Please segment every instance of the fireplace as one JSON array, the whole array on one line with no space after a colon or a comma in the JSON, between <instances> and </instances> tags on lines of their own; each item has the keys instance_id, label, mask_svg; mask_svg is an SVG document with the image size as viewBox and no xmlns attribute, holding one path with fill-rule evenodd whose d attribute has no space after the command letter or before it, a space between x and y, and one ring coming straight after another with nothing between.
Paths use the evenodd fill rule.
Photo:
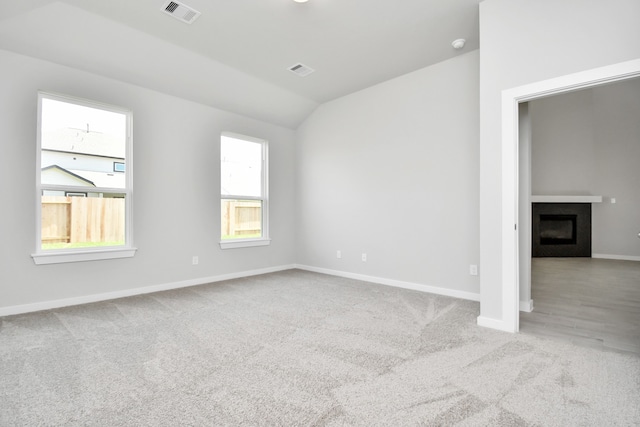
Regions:
<instances>
[{"instance_id":1,"label":"fireplace","mask_svg":"<svg viewBox=\"0 0 640 427\"><path fill-rule=\"evenodd\" d=\"M591 203L532 203L532 257L591 257Z\"/></svg>"}]
</instances>

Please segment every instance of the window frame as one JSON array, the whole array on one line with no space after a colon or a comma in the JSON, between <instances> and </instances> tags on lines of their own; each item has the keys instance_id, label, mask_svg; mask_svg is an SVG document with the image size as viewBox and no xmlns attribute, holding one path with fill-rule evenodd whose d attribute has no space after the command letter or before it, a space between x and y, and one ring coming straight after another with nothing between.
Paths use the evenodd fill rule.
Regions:
<instances>
[{"instance_id":1,"label":"window frame","mask_svg":"<svg viewBox=\"0 0 640 427\"><path fill-rule=\"evenodd\" d=\"M100 260L133 257L137 249L133 244L133 146L132 141L133 113L130 109L87 99L45 91L38 91L37 100L37 148L36 152L35 219L36 223L35 230L35 252L31 255L36 265ZM56 190L74 193L87 192L87 187L67 185L42 184L41 174L42 160L42 105L44 99L48 99L126 115L125 154L126 173L125 178L125 188L96 187L93 192L111 194L125 194L125 245L64 249L42 249L42 193L46 190Z\"/></svg>"},{"instance_id":2,"label":"window frame","mask_svg":"<svg viewBox=\"0 0 640 427\"><path fill-rule=\"evenodd\" d=\"M268 171L269 161L269 157L268 140L249 136L232 132L221 132L220 139L220 179L222 179L222 138L227 137L260 144L262 149L261 188L261 197L241 195L223 195L221 185L220 186L220 205L218 211L220 213L223 200L258 200L262 202L261 217L262 236L258 238L248 238L222 239L221 227L223 219L221 215L218 227L220 234L220 245L221 249L229 249L249 247L265 246L270 245L271 240L269 232L269 191L268 179L269 175Z\"/></svg>"},{"instance_id":3,"label":"window frame","mask_svg":"<svg viewBox=\"0 0 640 427\"><path fill-rule=\"evenodd\" d=\"M113 172L122 173L126 173L126 163L123 162L113 162ZM122 165L122 170L118 170L120 169L119 166ZM126 158L125 161L126 162Z\"/></svg>"}]
</instances>

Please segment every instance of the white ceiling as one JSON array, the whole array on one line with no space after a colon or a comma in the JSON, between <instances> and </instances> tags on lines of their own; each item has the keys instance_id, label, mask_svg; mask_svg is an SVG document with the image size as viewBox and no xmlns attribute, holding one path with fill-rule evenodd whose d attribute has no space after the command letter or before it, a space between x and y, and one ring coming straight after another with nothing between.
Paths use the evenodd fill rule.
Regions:
<instances>
[{"instance_id":1,"label":"white ceiling","mask_svg":"<svg viewBox=\"0 0 640 427\"><path fill-rule=\"evenodd\" d=\"M100 74L281 125L294 128L319 104L478 48L478 0L312 0L302 4L289 0L185 0L185 4L203 13L191 26L162 13L163 0L16 0L12 1L0 0L0 48L14 51ZM304 79L288 71L288 67L300 62L317 71ZM451 41L464 37L468 43L460 52L452 48Z\"/></svg>"}]
</instances>

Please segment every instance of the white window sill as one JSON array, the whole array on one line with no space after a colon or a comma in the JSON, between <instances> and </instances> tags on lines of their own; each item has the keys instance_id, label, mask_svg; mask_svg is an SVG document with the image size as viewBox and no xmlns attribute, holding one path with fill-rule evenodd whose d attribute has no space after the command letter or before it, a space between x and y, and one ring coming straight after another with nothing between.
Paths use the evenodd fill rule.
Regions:
<instances>
[{"instance_id":1,"label":"white window sill","mask_svg":"<svg viewBox=\"0 0 640 427\"><path fill-rule=\"evenodd\" d=\"M88 250L78 251L61 251L37 253L31 255L36 265L64 263L101 260L123 258L129 258L134 256L137 248L116 248L114 249L103 249L87 251Z\"/></svg>"},{"instance_id":2,"label":"white window sill","mask_svg":"<svg viewBox=\"0 0 640 427\"><path fill-rule=\"evenodd\" d=\"M226 240L220 241L220 245L221 249L229 249L249 247L266 246L270 245L271 239L261 238L263 239L248 239Z\"/></svg>"}]
</instances>

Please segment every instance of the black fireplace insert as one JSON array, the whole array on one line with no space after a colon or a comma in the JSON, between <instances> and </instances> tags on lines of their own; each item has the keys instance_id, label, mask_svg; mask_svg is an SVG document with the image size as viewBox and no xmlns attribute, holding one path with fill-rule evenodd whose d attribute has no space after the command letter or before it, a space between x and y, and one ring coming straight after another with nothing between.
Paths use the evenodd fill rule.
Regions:
<instances>
[{"instance_id":1,"label":"black fireplace insert","mask_svg":"<svg viewBox=\"0 0 640 427\"><path fill-rule=\"evenodd\" d=\"M532 257L591 257L591 203L532 203Z\"/></svg>"}]
</instances>

